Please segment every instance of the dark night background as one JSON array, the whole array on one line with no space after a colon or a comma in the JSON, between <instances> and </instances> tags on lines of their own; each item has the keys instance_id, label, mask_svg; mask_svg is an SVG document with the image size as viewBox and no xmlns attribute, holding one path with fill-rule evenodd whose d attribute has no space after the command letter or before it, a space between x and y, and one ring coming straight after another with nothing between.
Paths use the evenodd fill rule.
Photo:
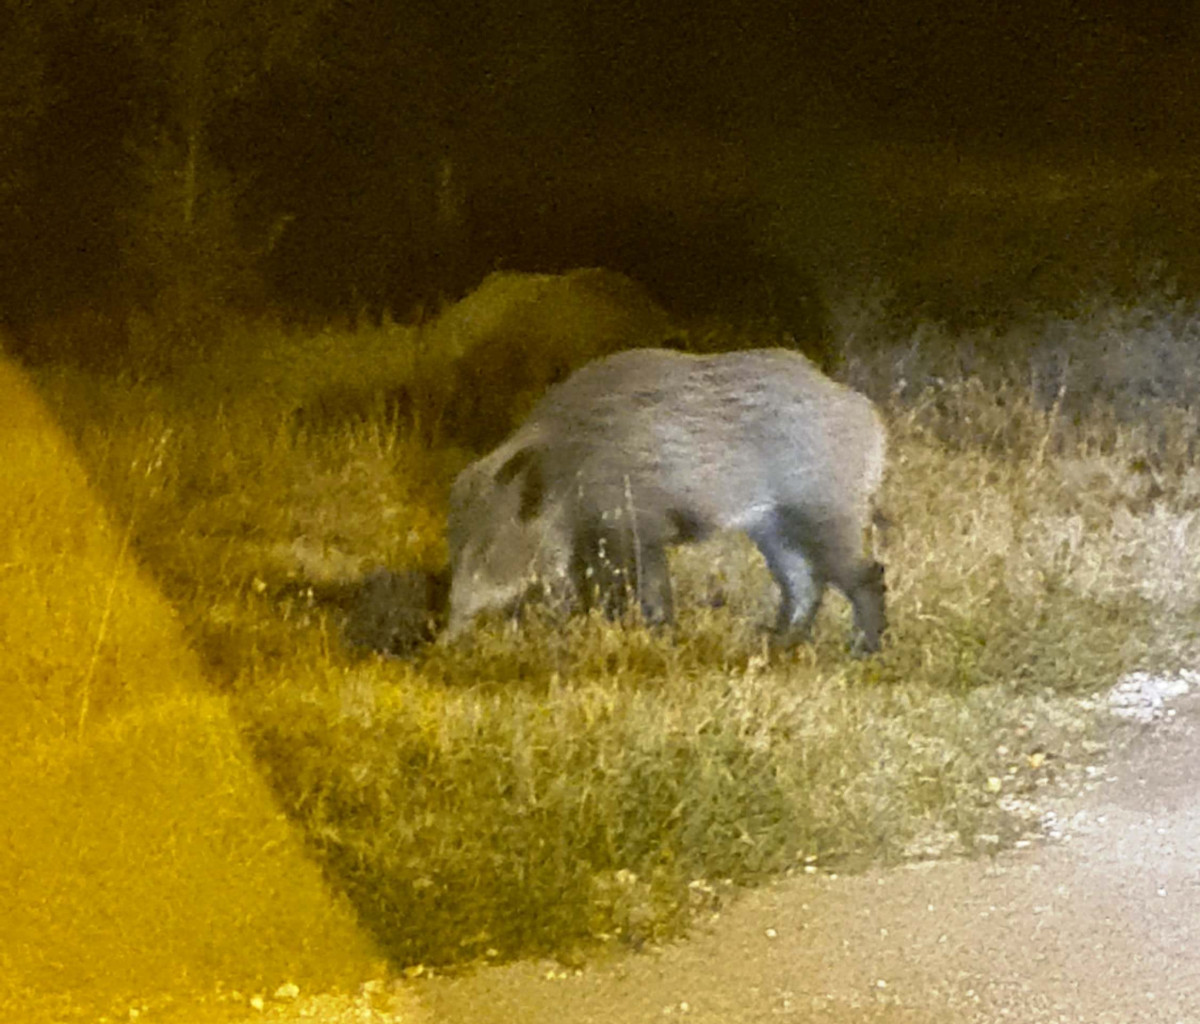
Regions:
<instances>
[{"instance_id":1,"label":"dark night background","mask_svg":"<svg viewBox=\"0 0 1200 1024\"><path fill-rule=\"evenodd\" d=\"M1178 162L1195 151L1200 20L1190 2L982 2L745 3L524 0L449 3L313 0L38 3L6 0L0 12L0 54L8 71L0 96L0 315L20 344L32 325L85 310L120 325L130 310L188 306L197 294L225 309L308 319L386 311L402 319L470 289L492 268L548 270L600 263L632 274L681 314L773 317L797 336L821 331L812 297L821 274L876 273L903 259L938 207L912 211L855 172L869 146L892 146L914 155L904 173L919 179L921 146L977 160ZM1148 200L1145 235L1166 259L1190 249L1190 191L1175 184ZM1100 249L1108 221L1088 229L1042 223L1045 234ZM1006 244L1004 231L983 222L978 246Z\"/></svg>"}]
</instances>

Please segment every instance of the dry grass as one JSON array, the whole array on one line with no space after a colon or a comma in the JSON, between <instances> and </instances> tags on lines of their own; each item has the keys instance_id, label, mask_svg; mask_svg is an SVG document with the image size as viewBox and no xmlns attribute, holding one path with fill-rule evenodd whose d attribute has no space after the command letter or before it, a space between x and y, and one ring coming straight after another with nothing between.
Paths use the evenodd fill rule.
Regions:
<instances>
[{"instance_id":1,"label":"dry grass","mask_svg":"<svg viewBox=\"0 0 1200 1024\"><path fill-rule=\"evenodd\" d=\"M930 327L867 353L851 344L845 372L886 406L894 440L885 507L894 524L879 538L889 575L892 625L884 655L862 662L846 657L846 602L829 597L812 645L782 658L763 650L774 597L759 556L736 540L675 556L682 606L678 631L663 635L586 619L483 630L465 648L429 647L411 661L365 659L341 642L351 594L371 566L435 568L444 558L441 524L445 488L469 452L428 449L391 427L382 408L322 431L295 430L291 415L307 394L338 381L343 352L368 351L371 341L323 338L324 365L310 339L295 338L297 374L273 383L216 364L172 383L117 388L63 372L43 380L137 552L168 590L216 685L226 689L261 768L318 857L396 964L455 963L481 956L570 951L620 939L638 944L669 934L734 885L794 870L993 850L1035 823L1038 792L1077 773L1099 745L1095 722L1076 699L1192 643L1187 623L1197 608L1194 423L1186 407L1156 398L1155 414L1124 415L1129 393L1080 395L1038 383L1027 354L1018 374L980 357L968 373L960 358L979 340ZM1158 326L1141 321L1164 344L1188 312L1171 299ZM388 327L393 365L402 367L416 333ZM290 340L276 333L259 346L281 367ZM1079 365L1087 340L1080 333L1068 365Z\"/></svg>"},{"instance_id":2,"label":"dry grass","mask_svg":"<svg viewBox=\"0 0 1200 1024\"><path fill-rule=\"evenodd\" d=\"M48 367L39 379L108 513L78 499L84 480L60 441L5 453L37 493L1 509L0 635L6 708L0 735L26 752L8 787L21 869L41 887L75 896L0 908L29 936L48 928L97 949L102 916L129 906L125 930L186 961L172 927L215 935L210 967L271 975L269 956L247 953L246 922L213 922L217 893L248 909L265 892L281 952L313 906L312 864L296 858L280 869L263 852L288 838L239 753L243 742L317 860L397 966L645 943L672 933L734 886L789 871L993 851L1036 823L1038 794L1074 777L1104 738L1080 697L1110 685L1126 668L1173 668L1196 645L1200 488L1196 443L1198 309L1170 277L1194 245L1157 260L1143 244L1167 188L1189 210L1191 190L1155 174L1098 167L1061 175L879 151L839 169L778 181L780 245L795 241L797 265L875 266L882 282L854 292L849 273L823 296L842 375L885 408L893 439L884 505L893 524L877 538L889 573L891 628L883 655L865 662L848 659L846 602L828 598L811 645L781 657L764 650L775 594L758 554L737 539L675 555L680 625L670 634L532 613L521 630L483 629L464 647L429 646L407 661L371 657L345 641L372 570L436 570L444 561L444 500L451 478L490 435L504 432L546 383L601 351L671 337L675 328L633 287L606 273L564 279L505 274L429 323L304 332L221 323L179 339L150 319L134 324L137 356L122 378ZM116 895L89 915L80 865L104 862ZM711 324L685 340L698 349L779 340ZM229 853L223 862L158 854L194 836ZM207 681L176 685L190 671L180 632L201 657ZM64 978L43 972L28 983L45 995L66 990ZM176 620L165 626L153 583L170 598ZM138 832L129 801L157 810Z\"/></svg>"}]
</instances>

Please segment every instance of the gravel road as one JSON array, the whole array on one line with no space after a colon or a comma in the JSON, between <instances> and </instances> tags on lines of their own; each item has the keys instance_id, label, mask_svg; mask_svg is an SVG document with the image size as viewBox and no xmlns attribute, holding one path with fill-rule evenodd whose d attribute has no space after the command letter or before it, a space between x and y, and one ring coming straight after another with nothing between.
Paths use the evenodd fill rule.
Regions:
<instances>
[{"instance_id":1,"label":"gravel road","mask_svg":"<svg viewBox=\"0 0 1200 1024\"><path fill-rule=\"evenodd\" d=\"M937 1024L1200 1024L1200 695L1171 701L1174 714L1146 727L1110 770L1106 783L1053 805L1064 830L1062 838L985 860L934 863L849 877L798 877L747 895L702 932L656 953L633 955L575 973L549 963L519 963L412 986L428 1019L449 1024L636 1024L677 1020L696 1024L752 1024L770 1022Z\"/></svg>"}]
</instances>

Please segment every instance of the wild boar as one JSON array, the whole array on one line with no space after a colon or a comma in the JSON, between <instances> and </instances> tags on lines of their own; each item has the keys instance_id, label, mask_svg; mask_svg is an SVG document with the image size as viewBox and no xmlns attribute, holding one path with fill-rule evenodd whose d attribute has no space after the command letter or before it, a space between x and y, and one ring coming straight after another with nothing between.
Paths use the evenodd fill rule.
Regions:
<instances>
[{"instance_id":1,"label":"wild boar","mask_svg":"<svg viewBox=\"0 0 1200 1024\"><path fill-rule=\"evenodd\" d=\"M775 629L776 642L786 647L806 637L827 583L839 588L852 604L860 649L876 651L885 628L884 568L868 554L866 538L885 464L886 430L872 401L826 377L802 355L783 349L763 349L703 357L659 349L629 350L589 364L546 392L523 424L493 452L464 469L452 487L449 520L451 583L448 633L455 636L485 609L513 609L533 585L547 585L561 597L617 614L634 595L648 624L671 622L673 603L666 548L701 540L717 530L742 530L756 543L782 593Z\"/></svg>"}]
</instances>

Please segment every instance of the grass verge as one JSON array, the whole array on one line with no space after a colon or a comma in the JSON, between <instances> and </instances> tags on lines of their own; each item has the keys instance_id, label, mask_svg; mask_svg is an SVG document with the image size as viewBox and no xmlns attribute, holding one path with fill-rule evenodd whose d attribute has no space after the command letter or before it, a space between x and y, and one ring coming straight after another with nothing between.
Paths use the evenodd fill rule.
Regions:
<instances>
[{"instance_id":1,"label":"grass verge","mask_svg":"<svg viewBox=\"0 0 1200 1024\"><path fill-rule=\"evenodd\" d=\"M338 374L338 357L285 386L228 372L220 358L173 381L121 387L60 372L44 378L96 481L131 532L131 545L164 583L266 776L312 852L396 965L445 964L539 952L573 957L600 944L658 941L721 900L728 887L799 870L992 851L1037 825L1039 793L1079 774L1105 741L1081 696L1111 684L1126 668L1158 666L1199 604L1190 552L1200 550L1190 411L1170 402L1154 416L1124 417L1096 391L1084 403L1026 377L935 373L940 355L924 347L926 334L849 358L846 369L886 406L894 442L884 505L894 525L879 538L890 584L891 630L883 656L858 663L846 657L847 607L831 596L818 621L815 642L783 658L765 655L762 630L775 597L761 561L742 543L682 553L674 560L682 606L678 630L666 635L589 620L528 622L520 633L484 629L464 648L431 647L407 663L361 656L340 641L347 608L327 595L352 588L372 566L435 567L444 557L441 527L445 488L469 452L425 447L394 428L381 408L322 431L296 430L291 416L305 387L327 388ZM289 339L275 334L258 345L283 357ZM330 352L356 350L351 338L325 341ZM419 341L392 327L393 347Z\"/></svg>"}]
</instances>

